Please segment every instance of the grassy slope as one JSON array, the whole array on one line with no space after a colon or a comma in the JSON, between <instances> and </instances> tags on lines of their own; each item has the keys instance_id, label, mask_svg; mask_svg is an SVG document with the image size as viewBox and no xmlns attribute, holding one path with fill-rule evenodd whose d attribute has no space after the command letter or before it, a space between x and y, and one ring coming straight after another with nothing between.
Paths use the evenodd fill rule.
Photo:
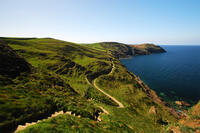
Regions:
<instances>
[{"instance_id":1,"label":"grassy slope","mask_svg":"<svg viewBox=\"0 0 200 133\"><path fill-rule=\"evenodd\" d=\"M19 124L37 119L42 118L56 110L73 111L85 118L76 119L69 116L59 117L55 117L55 120L49 120L45 123L40 123L30 127L21 132L28 132L31 130L34 132L48 132L51 128L53 133L66 130L74 131L111 131L121 130L129 132L131 131L144 132L161 132L163 129L163 124L176 122L176 120L173 115L166 111L163 106L158 104L153 101L145 94L140 86L136 82L134 78L118 60L111 55L111 48L107 49L102 47L98 44L88 45L80 45L49 38L37 39L33 38L29 39L7 38L1 38L4 42L17 51L17 53L26 59L34 68L30 74L22 75L12 80L13 84L1 85L0 106L0 115L1 119L0 123L0 127L5 127L7 126L12 128ZM99 76L98 81L98 85L108 93L117 99L125 105L125 108L117 108L115 103L110 99L93 87L88 85L85 79L86 74L90 81ZM105 114L101 116L102 122L98 123L94 121L94 111L98 109L98 105L104 108L110 113L107 115ZM107 75L112 69L111 59L115 64L115 68L112 75ZM156 107L156 114L149 113L150 108ZM73 123L72 125L65 125L67 123ZM73 124L75 129L74 129L70 129ZM83 128L76 129L79 126Z\"/></svg>"},{"instance_id":2,"label":"grassy slope","mask_svg":"<svg viewBox=\"0 0 200 133\"><path fill-rule=\"evenodd\" d=\"M162 105L157 104L143 92L139 85L134 79L127 71L119 62L115 62L116 64L116 68L113 73L112 75L107 75L101 76L98 80L98 85L107 92L113 96L121 101L127 107L124 109L118 109L112 110L114 115L113 116L116 120L121 120L125 123L130 125L134 125L136 131L140 132L142 128L144 132L159 132L161 125L167 122L171 123L170 122L174 121L174 117L163 108ZM154 114L149 113L150 109L154 106L156 109L156 113ZM134 119L130 119L131 116L134 116Z\"/></svg>"}]
</instances>

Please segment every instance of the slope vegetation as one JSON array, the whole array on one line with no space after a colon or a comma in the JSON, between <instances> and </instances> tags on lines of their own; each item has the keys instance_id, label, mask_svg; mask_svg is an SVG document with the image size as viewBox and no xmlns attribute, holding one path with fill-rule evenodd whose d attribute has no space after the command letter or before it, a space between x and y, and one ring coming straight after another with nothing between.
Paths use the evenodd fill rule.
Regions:
<instances>
[{"instance_id":1,"label":"slope vegetation","mask_svg":"<svg viewBox=\"0 0 200 133\"><path fill-rule=\"evenodd\" d=\"M135 75L129 72L120 62L117 58L125 57L137 54L149 54L155 52L162 52L162 48L152 45L130 46L125 44L117 43L102 43L83 45L63 41L50 38L0 38L0 47L8 51L0 50L0 58L9 57L9 60L4 60L0 68L0 78L4 81L0 83L0 131L5 132L12 132L20 125L25 125L25 123L38 122L36 121L46 119L46 120L30 126L19 132L31 132L35 133L40 132L117 132L160 132L165 131L165 126L172 124L177 121L176 117L161 104L148 95L146 90L138 82ZM51 115L59 111L63 111L63 114L47 119ZM64 112L71 112L80 118L68 115ZM143 50L147 52L138 52ZM14 63L12 66L10 62ZM135 49L139 50L136 52Z\"/></svg>"}]
</instances>

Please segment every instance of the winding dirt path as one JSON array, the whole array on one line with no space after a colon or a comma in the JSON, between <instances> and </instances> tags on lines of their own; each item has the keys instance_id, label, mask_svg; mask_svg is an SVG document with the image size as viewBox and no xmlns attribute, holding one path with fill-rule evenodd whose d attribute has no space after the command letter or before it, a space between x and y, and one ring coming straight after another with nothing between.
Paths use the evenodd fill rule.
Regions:
<instances>
[{"instance_id":1,"label":"winding dirt path","mask_svg":"<svg viewBox=\"0 0 200 133\"><path fill-rule=\"evenodd\" d=\"M111 72L107 75L111 75L113 72L115 68L115 65L112 61L112 68Z\"/></svg>"},{"instance_id":2,"label":"winding dirt path","mask_svg":"<svg viewBox=\"0 0 200 133\"><path fill-rule=\"evenodd\" d=\"M101 89L96 85L97 78L96 78L93 83L94 83L94 87L104 94L105 95L110 98L119 105L119 108L124 108L124 105L115 98L110 95Z\"/></svg>"},{"instance_id":3,"label":"winding dirt path","mask_svg":"<svg viewBox=\"0 0 200 133\"><path fill-rule=\"evenodd\" d=\"M18 125L17 129L13 132L15 133L24 129L32 125L34 125L43 121L57 116L62 114L66 114L76 116L76 114L72 114L72 112L70 111L64 113L63 111L58 111L60 112L56 112L49 117L45 119L39 120L36 121L38 122L25 123L25 125ZM91 84L87 78L87 75L85 78L87 82L90 86L94 85L94 87L110 98L114 101L119 105L119 108L124 108L124 105L116 99L104 91L99 88L96 84L97 77L96 79L95 79L93 83L95 84ZM111 71L108 75L112 74L115 68L115 66L113 62L112 61L113 67L112 65L112 69ZM109 112L103 108L104 107L99 106L103 111L105 114L109 114ZM100 117L99 116L98 121L101 121ZM82 116L79 116L81 115L77 116L79 118Z\"/></svg>"},{"instance_id":4,"label":"winding dirt path","mask_svg":"<svg viewBox=\"0 0 200 133\"><path fill-rule=\"evenodd\" d=\"M124 108L124 105L115 98L110 95L98 87L96 83L97 79L97 77L93 82L94 87L104 94L105 95L110 98L119 105L119 108ZM115 65L112 61L112 69L108 75L111 75L113 72L115 68ZM89 82L91 84L87 79L86 77L87 82Z\"/></svg>"},{"instance_id":5,"label":"winding dirt path","mask_svg":"<svg viewBox=\"0 0 200 133\"><path fill-rule=\"evenodd\" d=\"M97 107L100 107L102 109L105 114L109 114L109 112L107 110L100 106Z\"/></svg>"}]
</instances>

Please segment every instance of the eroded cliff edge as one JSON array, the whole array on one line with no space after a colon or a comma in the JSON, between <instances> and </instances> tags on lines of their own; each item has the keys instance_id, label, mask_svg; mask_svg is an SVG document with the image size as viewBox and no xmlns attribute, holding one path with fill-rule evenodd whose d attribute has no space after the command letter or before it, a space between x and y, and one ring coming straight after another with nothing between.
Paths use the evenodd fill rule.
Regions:
<instances>
[{"instance_id":1,"label":"eroded cliff edge","mask_svg":"<svg viewBox=\"0 0 200 133\"><path fill-rule=\"evenodd\" d=\"M143 44L130 45L122 43L114 42L103 42L98 44L100 45L100 46L108 50L108 52L110 52L114 57L119 58L126 58L137 55L146 55L154 53L162 53L166 52L163 48L154 44L147 43Z\"/></svg>"}]
</instances>

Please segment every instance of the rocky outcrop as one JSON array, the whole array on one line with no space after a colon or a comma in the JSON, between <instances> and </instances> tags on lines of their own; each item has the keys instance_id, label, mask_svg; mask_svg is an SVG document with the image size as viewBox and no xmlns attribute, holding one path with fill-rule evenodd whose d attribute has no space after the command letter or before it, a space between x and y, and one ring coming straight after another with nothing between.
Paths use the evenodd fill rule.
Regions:
<instances>
[{"instance_id":1,"label":"rocky outcrop","mask_svg":"<svg viewBox=\"0 0 200 133\"><path fill-rule=\"evenodd\" d=\"M157 114L156 107L154 106L152 106L149 111L149 114L153 114L156 115Z\"/></svg>"},{"instance_id":2,"label":"rocky outcrop","mask_svg":"<svg viewBox=\"0 0 200 133\"><path fill-rule=\"evenodd\" d=\"M190 104L184 101L175 101L176 104L180 106L190 106Z\"/></svg>"},{"instance_id":3,"label":"rocky outcrop","mask_svg":"<svg viewBox=\"0 0 200 133\"><path fill-rule=\"evenodd\" d=\"M174 125L170 127L169 126L169 131L171 131L173 133L185 133L189 131L185 129L191 129L189 130L195 133L200 133L200 127L199 129L200 125L200 100L199 103L194 106L188 111L187 115L186 115L179 120L177 125L175 127Z\"/></svg>"}]
</instances>

